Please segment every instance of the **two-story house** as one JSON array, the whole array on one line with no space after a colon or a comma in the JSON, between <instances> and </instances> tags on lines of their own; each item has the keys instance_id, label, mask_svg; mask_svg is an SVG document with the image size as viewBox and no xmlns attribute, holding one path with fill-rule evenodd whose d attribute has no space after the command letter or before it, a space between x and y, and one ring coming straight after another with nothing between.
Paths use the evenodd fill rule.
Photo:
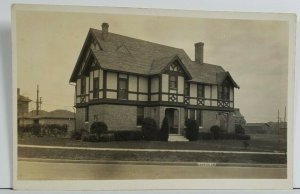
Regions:
<instances>
[{"instance_id":1,"label":"two-story house","mask_svg":"<svg viewBox=\"0 0 300 194\"><path fill-rule=\"evenodd\" d=\"M234 121L233 117L234 107L234 89L239 87L228 72L224 70L221 66L209 64L203 61L203 42L195 43L195 61L191 60L184 50L117 34L109 32L109 23L102 23L102 30L90 29L85 41L70 79L70 83L75 83L76 129L88 128L95 121L104 121L108 126L109 130L137 130L145 117L151 117L155 119L160 127L164 117L168 117L171 128L170 134L182 134L184 127L185 120L189 118L197 120L200 126L198 131L209 131L212 125L218 125L228 131L234 131Z\"/></svg>"}]
</instances>

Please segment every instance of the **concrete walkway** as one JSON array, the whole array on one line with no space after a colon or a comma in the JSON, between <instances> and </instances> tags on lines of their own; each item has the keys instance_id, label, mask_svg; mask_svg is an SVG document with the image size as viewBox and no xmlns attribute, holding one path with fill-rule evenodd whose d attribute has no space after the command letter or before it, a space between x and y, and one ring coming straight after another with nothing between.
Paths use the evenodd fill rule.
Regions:
<instances>
[{"instance_id":1,"label":"concrete walkway","mask_svg":"<svg viewBox=\"0 0 300 194\"><path fill-rule=\"evenodd\" d=\"M180 153L184 152L191 153L210 153L239 154L252 154L271 155L284 155L287 153L277 152L263 152L243 151L226 151L206 150L181 150L161 149L135 149L115 148L106 148L86 147L76 147L56 146L52 146L36 145L32 145L18 144L18 147L27 148L36 148L55 149L60 149L79 150L87 150L106 151L125 151L144 152L171 152Z\"/></svg>"}]
</instances>

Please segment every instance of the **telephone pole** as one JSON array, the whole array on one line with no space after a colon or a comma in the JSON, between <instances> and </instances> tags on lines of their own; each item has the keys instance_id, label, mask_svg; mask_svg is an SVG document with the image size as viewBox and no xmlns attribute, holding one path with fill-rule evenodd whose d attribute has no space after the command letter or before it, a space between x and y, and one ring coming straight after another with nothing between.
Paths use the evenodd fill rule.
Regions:
<instances>
[{"instance_id":1,"label":"telephone pole","mask_svg":"<svg viewBox=\"0 0 300 194\"><path fill-rule=\"evenodd\" d=\"M39 99L39 85L37 85L37 94L36 107L36 115L40 114L39 113L39 104L40 106Z\"/></svg>"}]
</instances>

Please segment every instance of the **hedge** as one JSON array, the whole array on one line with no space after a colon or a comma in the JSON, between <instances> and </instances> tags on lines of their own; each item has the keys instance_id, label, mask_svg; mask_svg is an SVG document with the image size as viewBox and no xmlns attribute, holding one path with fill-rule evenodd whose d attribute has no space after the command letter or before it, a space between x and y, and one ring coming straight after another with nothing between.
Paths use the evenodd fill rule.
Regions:
<instances>
[{"instance_id":1,"label":"hedge","mask_svg":"<svg viewBox=\"0 0 300 194\"><path fill-rule=\"evenodd\" d=\"M194 141L198 140L199 131L199 127L196 121L197 120L188 119L185 124L186 124L185 133L186 138L190 141Z\"/></svg>"},{"instance_id":2,"label":"hedge","mask_svg":"<svg viewBox=\"0 0 300 194\"><path fill-rule=\"evenodd\" d=\"M158 130L156 122L153 118L148 117L143 120L142 127L142 131L143 139L146 140L150 141L157 140Z\"/></svg>"}]
</instances>

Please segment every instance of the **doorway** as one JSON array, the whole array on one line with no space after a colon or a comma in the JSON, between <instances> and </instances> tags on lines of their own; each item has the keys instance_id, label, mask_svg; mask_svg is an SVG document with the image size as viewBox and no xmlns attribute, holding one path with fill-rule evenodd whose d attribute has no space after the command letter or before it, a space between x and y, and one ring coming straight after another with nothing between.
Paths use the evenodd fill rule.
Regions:
<instances>
[{"instance_id":1,"label":"doorway","mask_svg":"<svg viewBox=\"0 0 300 194\"><path fill-rule=\"evenodd\" d=\"M170 128L170 129L169 133L172 134L179 134L180 130L179 132L179 113L178 109L172 108L166 108L165 111L165 115L168 120Z\"/></svg>"}]
</instances>

